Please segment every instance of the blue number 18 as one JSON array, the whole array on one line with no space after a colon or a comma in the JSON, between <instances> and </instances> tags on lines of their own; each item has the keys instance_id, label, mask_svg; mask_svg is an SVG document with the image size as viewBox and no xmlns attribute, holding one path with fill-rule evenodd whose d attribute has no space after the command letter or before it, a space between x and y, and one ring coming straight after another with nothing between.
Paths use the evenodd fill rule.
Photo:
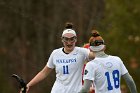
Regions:
<instances>
[{"instance_id":1,"label":"blue number 18","mask_svg":"<svg viewBox=\"0 0 140 93\"><path fill-rule=\"evenodd\" d=\"M119 77L119 71L118 70L114 70L112 73L112 76L114 77L112 77L114 81L114 86L115 88L119 88L120 83L119 85L120 82ZM108 72L106 72L105 75L107 79L108 84L108 88L107 86L108 90L113 90L113 87L111 83L112 83L110 80L111 76L110 78L110 73Z\"/></svg>"}]
</instances>

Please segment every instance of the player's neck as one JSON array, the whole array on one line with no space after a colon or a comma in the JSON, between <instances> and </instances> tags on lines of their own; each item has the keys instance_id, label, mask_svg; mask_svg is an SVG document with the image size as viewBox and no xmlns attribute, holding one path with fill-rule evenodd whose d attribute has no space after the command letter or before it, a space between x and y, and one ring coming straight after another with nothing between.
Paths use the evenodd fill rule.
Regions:
<instances>
[{"instance_id":1,"label":"player's neck","mask_svg":"<svg viewBox=\"0 0 140 93\"><path fill-rule=\"evenodd\" d=\"M105 51L98 51L100 52L95 52L95 56L98 57L103 57L101 58L108 57L108 55L103 52Z\"/></svg>"}]
</instances>

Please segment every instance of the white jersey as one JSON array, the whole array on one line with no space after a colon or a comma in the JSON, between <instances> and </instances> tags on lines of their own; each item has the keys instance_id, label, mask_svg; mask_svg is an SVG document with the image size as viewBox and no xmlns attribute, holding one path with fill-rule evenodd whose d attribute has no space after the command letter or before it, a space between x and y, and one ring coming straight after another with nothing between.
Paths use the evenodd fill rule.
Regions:
<instances>
[{"instance_id":1,"label":"white jersey","mask_svg":"<svg viewBox=\"0 0 140 93\"><path fill-rule=\"evenodd\" d=\"M71 53L67 54L66 54L61 50L64 48L61 48L54 50L50 56L49 60L48 61L47 66L50 68L55 68L56 74L56 80L53 86L51 93L78 93L80 90L82 86L82 70L85 60L88 58L89 54L90 51L87 49L79 47L75 47L73 51Z\"/></svg>"},{"instance_id":2,"label":"white jersey","mask_svg":"<svg viewBox=\"0 0 140 93\"><path fill-rule=\"evenodd\" d=\"M97 57L93 60L87 63L86 67L85 68L84 77L84 81L85 79L92 80L94 83L95 89L95 93L121 93L120 88L121 76L127 73L128 73L128 72L122 61L119 57L115 56L109 56L107 57L101 58Z\"/></svg>"}]
</instances>

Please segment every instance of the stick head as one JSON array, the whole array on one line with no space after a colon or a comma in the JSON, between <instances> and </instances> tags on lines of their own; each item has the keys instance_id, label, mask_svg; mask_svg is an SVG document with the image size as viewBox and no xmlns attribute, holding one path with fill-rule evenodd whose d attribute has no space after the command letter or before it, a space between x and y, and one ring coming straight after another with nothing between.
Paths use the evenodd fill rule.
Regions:
<instances>
[{"instance_id":1,"label":"stick head","mask_svg":"<svg viewBox=\"0 0 140 93\"><path fill-rule=\"evenodd\" d=\"M24 80L22 78L15 74L13 74L12 77L16 79L18 82L20 86L20 88L22 91L22 93L26 93L26 84Z\"/></svg>"}]
</instances>

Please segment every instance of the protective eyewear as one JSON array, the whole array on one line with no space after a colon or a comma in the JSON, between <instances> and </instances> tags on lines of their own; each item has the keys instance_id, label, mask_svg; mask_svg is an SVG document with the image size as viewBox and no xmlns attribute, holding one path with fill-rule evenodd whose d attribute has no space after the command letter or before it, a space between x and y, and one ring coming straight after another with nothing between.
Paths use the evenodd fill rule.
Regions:
<instances>
[{"instance_id":1,"label":"protective eyewear","mask_svg":"<svg viewBox=\"0 0 140 93\"><path fill-rule=\"evenodd\" d=\"M70 38L66 37L62 37L62 40L65 42L75 42L76 41L76 37L75 36Z\"/></svg>"},{"instance_id":2,"label":"protective eyewear","mask_svg":"<svg viewBox=\"0 0 140 93\"><path fill-rule=\"evenodd\" d=\"M90 42L90 46L98 46L104 44L104 41L102 40L95 40L94 42Z\"/></svg>"}]
</instances>

